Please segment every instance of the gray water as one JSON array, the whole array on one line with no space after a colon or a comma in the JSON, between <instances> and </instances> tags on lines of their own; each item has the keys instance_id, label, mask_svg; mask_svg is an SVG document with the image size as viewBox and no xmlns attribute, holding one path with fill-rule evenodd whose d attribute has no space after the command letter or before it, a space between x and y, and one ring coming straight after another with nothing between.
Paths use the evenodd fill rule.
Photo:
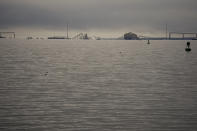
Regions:
<instances>
[{"instance_id":1,"label":"gray water","mask_svg":"<svg viewBox=\"0 0 197 131\"><path fill-rule=\"evenodd\" d=\"M197 41L191 41L192 52L188 53L184 51L186 45L186 41L152 41L148 46L146 41L77 41L55 40L12 40L0 39L0 131L12 130L53 131L136 131L197 131Z\"/></svg>"}]
</instances>

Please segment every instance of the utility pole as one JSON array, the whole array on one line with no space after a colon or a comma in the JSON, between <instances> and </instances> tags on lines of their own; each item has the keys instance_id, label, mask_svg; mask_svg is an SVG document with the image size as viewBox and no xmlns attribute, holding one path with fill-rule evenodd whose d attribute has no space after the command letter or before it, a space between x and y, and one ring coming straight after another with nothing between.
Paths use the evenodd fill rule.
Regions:
<instances>
[{"instance_id":1,"label":"utility pole","mask_svg":"<svg viewBox=\"0 0 197 131\"><path fill-rule=\"evenodd\" d=\"M68 22L67 25L67 39L69 39L68 32Z\"/></svg>"}]
</instances>

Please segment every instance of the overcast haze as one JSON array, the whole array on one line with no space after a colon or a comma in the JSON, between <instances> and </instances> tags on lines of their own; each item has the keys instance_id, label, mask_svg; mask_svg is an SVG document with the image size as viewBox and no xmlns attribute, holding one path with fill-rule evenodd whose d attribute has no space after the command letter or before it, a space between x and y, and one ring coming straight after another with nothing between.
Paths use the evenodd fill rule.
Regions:
<instances>
[{"instance_id":1,"label":"overcast haze","mask_svg":"<svg viewBox=\"0 0 197 131\"><path fill-rule=\"evenodd\" d=\"M60 32L65 31L67 22L70 26L73 32L89 32L110 33L120 34L123 32L132 31L141 34L147 34L145 33L155 34L159 33L161 34L165 32L165 24L168 23L169 31L190 32L197 32L197 25L196 27L197 19L197 1L195 0L0 0L0 29L3 31L25 31L29 32L38 30L41 31L49 31Z\"/></svg>"}]
</instances>

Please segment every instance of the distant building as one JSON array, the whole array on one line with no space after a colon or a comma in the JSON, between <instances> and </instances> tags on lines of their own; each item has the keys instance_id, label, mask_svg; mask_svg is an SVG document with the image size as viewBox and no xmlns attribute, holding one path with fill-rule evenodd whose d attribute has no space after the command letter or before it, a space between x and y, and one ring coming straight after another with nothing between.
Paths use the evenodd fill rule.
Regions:
<instances>
[{"instance_id":1,"label":"distant building","mask_svg":"<svg viewBox=\"0 0 197 131\"><path fill-rule=\"evenodd\" d=\"M15 32L0 32L0 38L15 38L16 35Z\"/></svg>"},{"instance_id":2,"label":"distant building","mask_svg":"<svg viewBox=\"0 0 197 131\"><path fill-rule=\"evenodd\" d=\"M127 40L138 40L139 38L135 33L129 32L130 33L125 33L124 35L124 39Z\"/></svg>"}]
</instances>

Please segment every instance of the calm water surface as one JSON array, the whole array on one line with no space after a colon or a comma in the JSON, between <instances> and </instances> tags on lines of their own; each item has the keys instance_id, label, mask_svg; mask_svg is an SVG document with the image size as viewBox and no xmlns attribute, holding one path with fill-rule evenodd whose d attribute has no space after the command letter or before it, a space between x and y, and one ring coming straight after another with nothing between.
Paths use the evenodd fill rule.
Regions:
<instances>
[{"instance_id":1,"label":"calm water surface","mask_svg":"<svg viewBox=\"0 0 197 131\"><path fill-rule=\"evenodd\" d=\"M43 131L126 131L197 131L197 41L191 41L192 52L188 53L184 51L186 45L186 41L152 41L148 46L146 41L77 41L55 40L12 40L0 39L0 131L22 130Z\"/></svg>"}]
</instances>

